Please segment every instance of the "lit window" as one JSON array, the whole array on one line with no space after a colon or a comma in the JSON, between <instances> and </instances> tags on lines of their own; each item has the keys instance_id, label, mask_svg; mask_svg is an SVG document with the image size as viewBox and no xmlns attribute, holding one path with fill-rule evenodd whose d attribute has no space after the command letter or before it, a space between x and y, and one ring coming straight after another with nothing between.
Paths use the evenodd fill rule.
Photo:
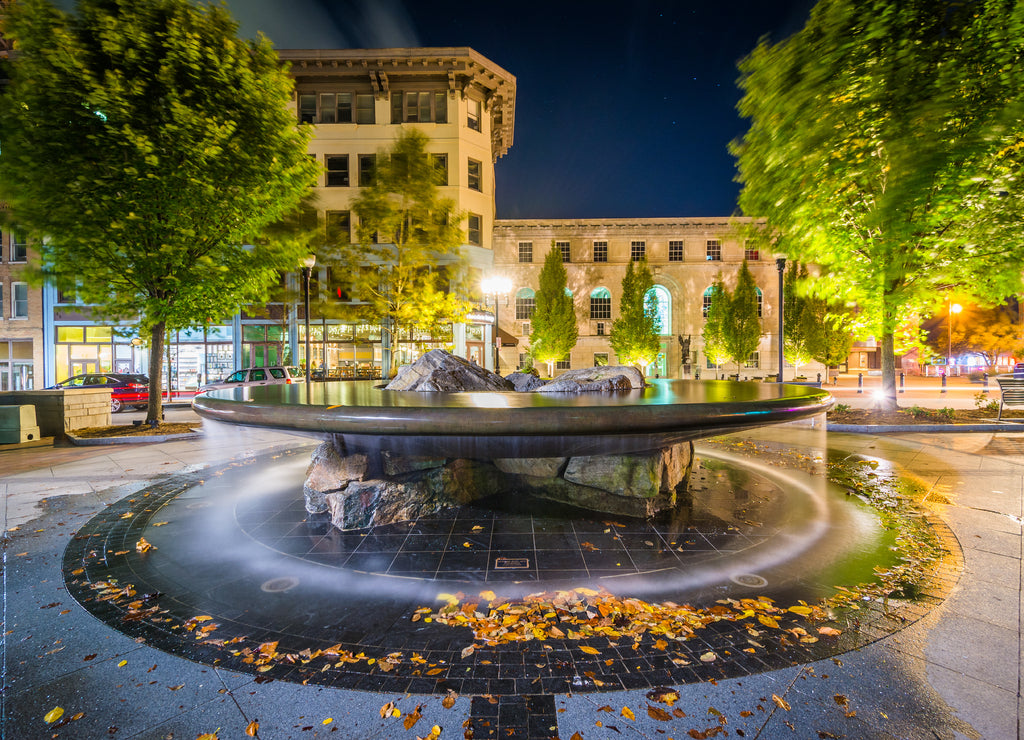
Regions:
<instances>
[{"instance_id":1,"label":"lit window","mask_svg":"<svg viewBox=\"0 0 1024 740\"><path fill-rule=\"evenodd\" d=\"M595 241L593 245L593 262L608 262L608 245L607 241Z\"/></svg>"},{"instance_id":2,"label":"lit window","mask_svg":"<svg viewBox=\"0 0 1024 740\"><path fill-rule=\"evenodd\" d=\"M569 263L571 254L570 249L570 241L555 241L555 248L559 250L561 254L562 263Z\"/></svg>"},{"instance_id":3,"label":"lit window","mask_svg":"<svg viewBox=\"0 0 1024 740\"><path fill-rule=\"evenodd\" d=\"M721 240L707 240L706 245L706 260L711 261L719 261L722 259L721 248Z\"/></svg>"},{"instance_id":4,"label":"lit window","mask_svg":"<svg viewBox=\"0 0 1024 740\"><path fill-rule=\"evenodd\" d=\"M468 244L482 247L482 217L477 214L469 213L467 220Z\"/></svg>"},{"instance_id":5,"label":"lit window","mask_svg":"<svg viewBox=\"0 0 1024 740\"><path fill-rule=\"evenodd\" d=\"M675 240L673 241L669 241L669 249L668 254L670 262L680 262L684 261L684 242L680 240Z\"/></svg>"},{"instance_id":6,"label":"lit window","mask_svg":"<svg viewBox=\"0 0 1024 740\"><path fill-rule=\"evenodd\" d=\"M641 261L645 256L645 241L631 241L631 261L636 262Z\"/></svg>"},{"instance_id":7,"label":"lit window","mask_svg":"<svg viewBox=\"0 0 1024 740\"><path fill-rule=\"evenodd\" d=\"M471 189L478 191L482 191L482 162L472 159L468 159L468 175L467 186Z\"/></svg>"},{"instance_id":8,"label":"lit window","mask_svg":"<svg viewBox=\"0 0 1024 740\"><path fill-rule=\"evenodd\" d=\"M747 368L755 369L759 368L759 351L754 351L749 355L744 364L744 367Z\"/></svg>"},{"instance_id":9,"label":"lit window","mask_svg":"<svg viewBox=\"0 0 1024 740\"><path fill-rule=\"evenodd\" d=\"M519 242L518 247L518 261L521 263L531 263L533 260L533 247L532 242Z\"/></svg>"},{"instance_id":10,"label":"lit window","mask_svg":"<svg viewBox=\"0 0 1024 740\"><path fill-rule=\"evenodd\" d=\"M597 288L590 294L590 319L611 319L611 294L606 288Z\"/></svg>"},{"instance_id":11,"label":"lit window","mask_svg":"<svg viewBox=\"0 0 1024 740\"><path fill-rule=\"evenodd\" d=\"M669 292L666 288L660 285L654 285L645 295L645 305L648 298L653 294L656 301L656 318L658 325L659 334L664 335L671 334L671 326L670 322L671 308L671 300Z\"/></svg>"},{"instance_id":12,"label":"lit window","mask_svg":"<svg viewBox=\"0 0 1024 740\"><path fill-rule=\"evenodd\" d=\"M468 128L478 131L482 131L482 102L471 98L467 100L467 124Z\"/></svg>"},{"instance_id":13,"label":"lit window","mask_svg":"<svg viewBox=\"0 0 1024 740\"><path fill-rule=\"evenodd\" d=\"M28 318L28 284L21 282L15 282L11 284L12 290L12 318L19 319L24 319Z\"/></svg>"},{"instance_id":14,"label":"lit window","mask_svg":"<svg viewBox=\"0 0 1024 740\"><path fill-rule=\"evenodd\" d=\"M716 293L716 289L715 286L710 286L703 292L702 317L707 318L709 312Z\"/></svg>"},{"instance_id":15,"label":"lit window","mask_svg":"<svg viewBox=\"0 0 1024 740\"><path fill-rule=\"evenodd\" d=\"M326 179L325 183L327 187L347 187L350 183L349 178L348 155L328 155L325 157L326 173Z\"/></svg>"},{"instance_id":16,"label":"lit window","mask_svg":"<svg viewBox=\"0 0 1024 740\"><path fill-rule=\"evenodd\" d=\"M763 313L763 294L760 288L755 288L757 299L757 314L758 318L761 318Z\"/></svg>"},{"instance_id":17,"label":"lit window","mask_svg":"<svg viewBox=\"0 0 1024 740\"><path fill-rule=\"evenodd\" d=\"M515 317L517 321L527 321L531 320L536 307L535 298L535 293L532 289L524 288L517 292L515 298ZM524 324L524 334L529 334L529 324Z\"/></svg>"}]
</instances>

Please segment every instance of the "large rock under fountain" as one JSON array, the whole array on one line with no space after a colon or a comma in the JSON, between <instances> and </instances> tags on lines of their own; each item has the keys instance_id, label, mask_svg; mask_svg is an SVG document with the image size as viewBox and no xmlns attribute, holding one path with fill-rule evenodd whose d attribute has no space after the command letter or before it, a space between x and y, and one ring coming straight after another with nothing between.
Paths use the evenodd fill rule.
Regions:
<instances>
[{"instance_id":1,"label":"large rock under fountain","mask_svg":"<svg viewBox=\"0 0 1024 740\"><path fill-rule=\"evenodd\" d=\"M306 509L312 513L330 512L333 524L341 529L363 528L438 513L485 497L529 493L534 496L609 514L648 517L675 505L685 491L693 460L692 441L677 442L650 451L621 454L558 457L473 459L409 456L383 450L348 449L344 435L329 435L314 452L304 486ZM413 365L403 367L386 389L413 392L505 391L533 387L525 392L558 393L605 393L643 388L643 377L632 367L604 367L571 371L548 383L539 385L518 372L511 381L441 350L433 350Z\"/></svg>"}]
</instances>

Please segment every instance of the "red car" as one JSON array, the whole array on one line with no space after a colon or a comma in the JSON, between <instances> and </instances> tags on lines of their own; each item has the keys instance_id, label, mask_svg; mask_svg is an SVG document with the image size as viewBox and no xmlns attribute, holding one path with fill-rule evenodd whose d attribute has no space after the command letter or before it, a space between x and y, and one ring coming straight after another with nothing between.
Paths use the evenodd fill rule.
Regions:
<instances>
[{"instance_id":1,"label":"red car","mask_svg":"<svg viewBox=\"0 0 1024 740\"><path fill-rule=\"evenodd\" d=\"M74 376L57 384L54 388L109 388L111 392L111 410L113 414L120 411L126 406L133 406L137 409L145 409L148 404L149 381L147 376L138 374L114 373L88 373Z\"/></svg>"}]
</instances>

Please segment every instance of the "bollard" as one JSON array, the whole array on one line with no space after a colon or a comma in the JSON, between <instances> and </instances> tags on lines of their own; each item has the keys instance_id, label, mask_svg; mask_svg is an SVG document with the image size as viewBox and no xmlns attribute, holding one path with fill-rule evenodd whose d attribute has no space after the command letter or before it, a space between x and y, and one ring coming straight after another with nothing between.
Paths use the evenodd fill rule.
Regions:
<instances>
[{"instance_id":1,"label":"bollard","mask_svg":"<svg viewBox=\"0 0 1024 740\"><path fill-rule=\"evenodd\" d=\"M983 393L988 393L989 391L988 384L989 376L987 372L982 374L983 388Z\"/></svg>"},{"instance_id":2,"label":"bollard","mask_svg":"<svg viewBox=\"0 0 1024 740\"><path fill-rule=\"evenodd\" d=\"M901 371L899 378L899 393L904 393L905 387L905 374Z\"/></svg>"},{"instance_id":3,"label":"bollard","mask_svg":"<svg viewBox=\"0 0 1024 740\"><path fill-rule=\"evenodd\" d=\"M947 377L945 372L943 372L941 378L941 393L947 393Z\"/></svg>"},{"instance_id":4,"label":"bollard","mask_svg":"<svg viewBox=\"0 0 1024 740\"><path fill-rule=\"evenodd\" d=\"M822 375L819 371L819 373L817 373L817 382L819 385L820 386L822 382Z\"/></svg>"},{"instance_id":5,"label":"bollard","mask_svg":"<svg viewBox=\"0 0 1024 740\"><path fill-rule=\"evenodd\" d=\"M859 394L863 392L863 373L858 373L858 388L857 393Z\"/></svg>"}]
</instances>

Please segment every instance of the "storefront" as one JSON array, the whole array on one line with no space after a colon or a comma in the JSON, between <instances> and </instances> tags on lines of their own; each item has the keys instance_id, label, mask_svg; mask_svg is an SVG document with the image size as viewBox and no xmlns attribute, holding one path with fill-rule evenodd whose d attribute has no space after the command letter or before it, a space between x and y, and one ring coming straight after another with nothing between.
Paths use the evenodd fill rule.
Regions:
<instances>
[{"instance_id":1,"label":"storefront","mask_svg":"<svg viewBox=\"0 0 1024 740\"><path fill-rule=\"evenodd\" d=\"M31 339L16 339L14 340L0 340L0 391L11 391L30 390L34 388L34 381L33 343Z\"/></svg>"},{"instance_id":2,"label":"storefront","mask_svg":"<svg viewBox=\"0 0 1024 740\"><path fill-rule=\"evenodd\" d=\"M134 326L79 326L56 326L55 331L55 381L60 382L70 377L85 373L104 372L137 373L145 374L148 370L148 353L138 340Z\"/></svg>"}]
</instances>

